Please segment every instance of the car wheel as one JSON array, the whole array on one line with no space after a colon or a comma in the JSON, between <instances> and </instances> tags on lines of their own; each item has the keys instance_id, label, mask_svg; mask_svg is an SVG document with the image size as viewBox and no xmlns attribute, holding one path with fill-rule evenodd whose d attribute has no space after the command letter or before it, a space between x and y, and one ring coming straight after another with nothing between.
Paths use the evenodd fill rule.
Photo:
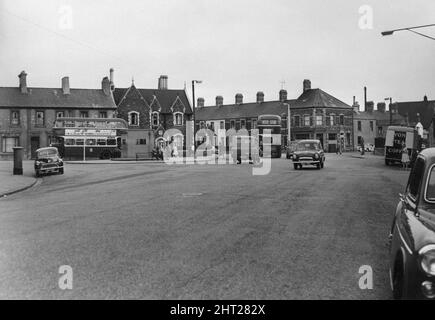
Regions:
<instances>
[{"instance_id":1,"label":"car wheel","mask_svg":"<svg viewBox=\"0 0 435 320\"><path fill-rule=\"evenodd\" d=\"M404 277L402 263L401 265L400 260L398 260L395 265L393 279L393 298L396 300L401 300L403 297L403 282L404 284L403 277Z\"/></svg>"},{"instance_id":2,"label":"car wheel","mask_svg":"<svg viewBox=\"0 0 435 320\"><path fill-rule=\"evenodd\" d=\"M298 164L294 164L294 170L298 170L299 166Z\"/></svg>"},{"instance_id":3,"label":"car wheel","mask_svg":"<svg viewBox=\"0 0 435 320\"><path fill-rule=\"evenodd\" d=\"M385 165L388 166L390 165L389 159L388 161L387 158L385 161Z\"/></svg>"},{"instance_id":4,"label":"car wheel","mask_svg":"<svg viewBox=\"0 0 435 320\"><path fill-rule=\"evenodd\" d=\"M38 179L41 175L42 174L38 171L40 170L36 170L35 175Z\"/></svg>"},{"instance_id":5,"label":"car wheel","mask_svg":"<svg viewBox=\"0 0 435 320\"><path fill-rule=\"evenodd\" d=\"M322 164L318 163L316 164L316 168L320 170L321 169L321 165Z\"/></svg>"},{"instance_id":6,"label":"car wheel","mask_svg":"<svg viewBox=\"0 0 435 320\"><path fill-rule=\"evenodd\" d=\"M322 160L321 164L321 168L324 168L324 162Z\"/></svg>"},{"instance_id":7,"label":"car wheel","mask_svg":"<svg viewBox=\"0 0 435 320\"><path fill-rule=\"evenodd\" d=\"M59 174L63 175L64 173L64 168L60 168L59 170Z\"/></svg>"}]
</instances>

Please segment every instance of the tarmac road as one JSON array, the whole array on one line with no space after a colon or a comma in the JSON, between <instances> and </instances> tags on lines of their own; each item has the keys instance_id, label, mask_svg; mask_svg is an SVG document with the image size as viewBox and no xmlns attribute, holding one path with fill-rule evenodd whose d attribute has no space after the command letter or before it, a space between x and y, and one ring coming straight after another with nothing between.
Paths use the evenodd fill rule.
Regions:
<instances>
[{"instance_id":1,"label":"tarmac road","mask_svg":"<svg viewBox=\"0 0 435 320\"><path fill-rule=\"evenodd\" d=\"M15 299L127 299L131 298L148 299L390 299L386 242L392 215L409 173L393 167L385 167L381 157L367 156L363 159L328 154L324 169L294 170L289 160L273 159L271 174L264 176L252 176L252 165L183 165L171 166L156 163L85 165L69 164L64 175L44 177L38 185L24 192L0 200L0 298ZM61 265L70 265L73 271L73 290L61 290L58 285ZM373 290L361 290L358 285L362 265L371 265L373 272Z\"/></svg>"}]
</instances>

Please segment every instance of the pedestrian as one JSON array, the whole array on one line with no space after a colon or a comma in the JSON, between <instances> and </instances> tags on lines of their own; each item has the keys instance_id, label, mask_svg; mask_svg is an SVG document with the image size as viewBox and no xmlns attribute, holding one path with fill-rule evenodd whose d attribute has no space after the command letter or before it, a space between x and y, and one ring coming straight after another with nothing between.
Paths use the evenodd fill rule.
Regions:
<instances>
[{"instance_id":1,"label":"pedestrian","mask_svg":"<svg viewBox=\"0 0 435 320\"><path fill-rule=\"evenodd\" d=\"M410 158L408 152L408 150L406 146L405 142L402 142L402 151L401 149L402 156L401 160L403 169L407 169L409 166Z\"/></svg>"},{"instance_id":2,"label":"pedestrian","mask_svg":"<svg viewBox=\"0 0 435 320\"><path fill-rule=\"evenodd\" d=\"M340 137L339 139L338 137L337 142L336 154L338 154L342 155L342 144L340 140Z\"/></svg>"},{"instance_id":3,"label":"pedestrian","mask_svg":"<svg viewBox=\"0 0 435 320\"><path fill-rule=\"evenodd\" d=\"M364 155L365 153L365 148L364 139L362 136L360 142L361 151L361 155Z\"/></svg>"}]
</instances>

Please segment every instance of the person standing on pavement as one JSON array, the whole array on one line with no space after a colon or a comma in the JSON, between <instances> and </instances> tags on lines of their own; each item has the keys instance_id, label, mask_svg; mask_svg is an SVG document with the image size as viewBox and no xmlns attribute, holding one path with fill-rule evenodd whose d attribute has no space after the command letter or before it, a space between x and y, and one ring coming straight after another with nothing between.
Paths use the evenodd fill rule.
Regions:
<instances>
[{"instance_id":1,"label":"person standing on pavement","mask_svg":"<svg viewBox=\"0 0 435 320\"><path fill-rule=\"evenodd\" d=\"M365 149L364 139L362 136L360 142L361 151L361 155L364 155L365 153L364 147Z\"/></svg>"},{"instance_id":2,"label":"person standing on pavement","mask_svg":"<svg viewBox=\"0 0 435 320\"><path fill-rule=\"evenodd\" d=\"M409 165L410 160L407 147L406 146L405 142L402 142L402 151L401 149L402 156L401 160L403 169L407 169Z\"/></svg>"},{"instance_id":3,"label":"person standing on pavement","mask_svg":"<svg viewBox=\"0 0 435 320\"><path fill-rule=\"evenodd\" d=\"M342 145L340 139L341 138L337 138L337 143L336 154L338 154L342 155Z\"/></svg>"}]
</instances>

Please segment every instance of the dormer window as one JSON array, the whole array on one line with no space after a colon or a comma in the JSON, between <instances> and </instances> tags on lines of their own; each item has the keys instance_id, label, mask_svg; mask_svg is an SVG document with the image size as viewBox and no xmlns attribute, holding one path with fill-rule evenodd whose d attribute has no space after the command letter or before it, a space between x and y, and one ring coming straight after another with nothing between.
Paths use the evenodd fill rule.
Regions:
<instances>
[{"instance_id":1,"label":"dormer window","mask_svg":"<svg viewBox=\"0 0 435 320\"><path fill-rule=\"evenodd\" d=\"M159 124L159 113L155 111L155 112L152 113L152 125L154 126L158 126Z\"/></svg>"},{"instance_id":2,"label":"dormer window","mask_svg":"<svg viewBox=\"0 0 435 320\"><path fill-rule=\"evenodd\" d=\"M130 126L139 126L139 113L134 111L128 113L128 122Z\"/></svg>"},{"instance_id":3,"label":"dormer window","mask_svg":"<svg viewBox=\"0 0 435 320\"><path fill-rule=\"evenodd\" d=\"M177 113L174 113L174 125L178 126L182 126L183 124L183 113L179 112L175 112Z\"/></svg>"}]
</instances>

